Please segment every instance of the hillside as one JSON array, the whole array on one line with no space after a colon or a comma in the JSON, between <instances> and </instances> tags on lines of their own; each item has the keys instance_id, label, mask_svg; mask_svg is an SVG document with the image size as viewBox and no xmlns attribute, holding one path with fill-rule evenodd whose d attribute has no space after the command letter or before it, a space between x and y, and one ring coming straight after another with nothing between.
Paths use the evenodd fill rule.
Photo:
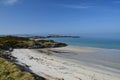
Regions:
<instances>
[{"instance_id":1,"label":"hillside","mask_svg":"<svg viewBox=\"0 0 120 80\"><path fill-rule=\"evenodd\" d=\"M1 37L0 40L0 49L8 50L10 48L33 48L31 49L38 48L48 48L59 47L63 47L68 45L64 43L53 42L55 41L52 40L38 40L40 41L31 40L28 38L23 37L9 36L4 36L6 37Z\"/></svg>"}]
</instances>

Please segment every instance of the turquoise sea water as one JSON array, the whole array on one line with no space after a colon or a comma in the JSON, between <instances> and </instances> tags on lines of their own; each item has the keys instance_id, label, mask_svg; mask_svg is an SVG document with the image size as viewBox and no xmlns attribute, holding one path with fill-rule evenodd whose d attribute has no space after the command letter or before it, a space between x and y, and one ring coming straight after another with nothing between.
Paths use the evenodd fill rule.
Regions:
<instances>
[{"instance_id":1,"label":"turquoise sea water","mask_svg":"<svg viewBox=\"0 0 120 80\"><path fill-rule=\"evenodd\" d=\"M82 47L90 47L101 48L114 49L120 49L120 39L114 39L100 38L94 38L86 37L82 37L80 38L51 38L54 40L58 42L61 42L69 44L67 45Z\"/></svg>"}]
</instances>

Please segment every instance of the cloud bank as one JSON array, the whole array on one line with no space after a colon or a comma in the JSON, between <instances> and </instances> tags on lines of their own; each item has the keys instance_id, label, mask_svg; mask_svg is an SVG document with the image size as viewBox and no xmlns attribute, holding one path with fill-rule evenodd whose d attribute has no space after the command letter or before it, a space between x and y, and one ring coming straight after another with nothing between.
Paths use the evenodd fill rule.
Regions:
<instances>
[{"instance_id":1,"label":"cloud bank","mask_svg":"<svg viewBox=\"0 0 120 80\"><path fill-rule=\"evenodd\" d=\"M65 5L63 6L67 8L80 9L85 9L93 7L94 6L89 6L77 5Z\"/></svg>"}]
</instances>

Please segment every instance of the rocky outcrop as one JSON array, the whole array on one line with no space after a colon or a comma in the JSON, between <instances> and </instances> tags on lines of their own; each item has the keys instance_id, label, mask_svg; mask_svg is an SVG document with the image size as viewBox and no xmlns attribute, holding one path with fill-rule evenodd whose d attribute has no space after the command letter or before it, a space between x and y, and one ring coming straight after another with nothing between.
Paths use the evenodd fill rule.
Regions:
<instances>
[{"instance_id":1,"label":"rocky outcrop","mask_svg":"<svg viewBox=\"0 0 120 80\"><path fill-rule=\"evenodd\" d=\"M68 45L64 43L63 43L57 43L53 46L56 47L64 47Z\"/></svg>"}]
</instances>

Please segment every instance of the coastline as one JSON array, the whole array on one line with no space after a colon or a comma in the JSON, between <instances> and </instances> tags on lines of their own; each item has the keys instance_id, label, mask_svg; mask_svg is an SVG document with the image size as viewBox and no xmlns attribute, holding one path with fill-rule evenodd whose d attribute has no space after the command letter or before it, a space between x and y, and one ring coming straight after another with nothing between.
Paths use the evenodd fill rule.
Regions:
<instances>
[{"instance_id":1,"label":"coastline","mask_svg":"<svg viewBox=\"0 0 120 80\"><path fill-rule=\"evenodd\" d=\"M67 80L119 80L120 78L119 74L118 74L114 72L112 72L108 70L100 69L93 67L85 65L84 65L80 63L79 64L65 59L65 58L57 55L62 55L66 53L67 55L70 54L77 54L77 50L72 48L73 51L71 51L71 47L67 46L69 47L57 48L49 48L42 50L44 49L39 49L43 51L41 52L39 52L38 49L15 49L12 54L13 56L17 57L17 59L18 61L26 64L29 65L31 70L35 73L39 75L42 75L44 77L48 77L48 80L64 80L62 79ZM88 49L79 49L79 52L88 53L88 52L92 53L96 52L96 51ZM48 50L50 54L51 53L50 55L46 54L47 51L48 53Z\"/></svg>"}]
</instances>

